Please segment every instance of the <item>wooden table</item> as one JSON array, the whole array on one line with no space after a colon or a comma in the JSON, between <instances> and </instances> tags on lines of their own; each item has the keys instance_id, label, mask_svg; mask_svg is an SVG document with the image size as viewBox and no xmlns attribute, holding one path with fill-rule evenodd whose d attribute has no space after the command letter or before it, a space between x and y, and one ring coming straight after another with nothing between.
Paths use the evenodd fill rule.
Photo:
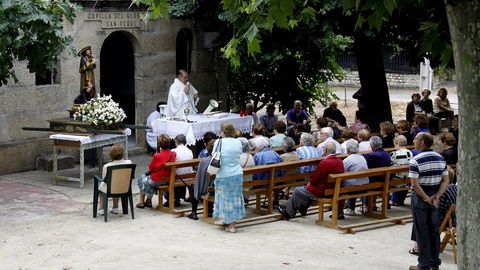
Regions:
<instances>
[{"instance_id":1,"label":"wooden table","mask_svg":"<svg viewBox=\"0 0 480 270\"><path fill-rule=\"evenodd\" d=\"M103 147L115 144L120 144L124 145L125 151L125 158L128 159L128 135L110 134L105 134L89 136L82 136L62 134L54 134L49 137L53 142L53 167L52 176L54 184L56 185L58 180L79 182L81 189L84 185L84 151L88 149L99 148L98 157L99 174L102 174L103 161L102 157ZM80 150L80 173L79 178L58 175L57 156L57 147L75 148Z\"/></svg>"}]
</instances>

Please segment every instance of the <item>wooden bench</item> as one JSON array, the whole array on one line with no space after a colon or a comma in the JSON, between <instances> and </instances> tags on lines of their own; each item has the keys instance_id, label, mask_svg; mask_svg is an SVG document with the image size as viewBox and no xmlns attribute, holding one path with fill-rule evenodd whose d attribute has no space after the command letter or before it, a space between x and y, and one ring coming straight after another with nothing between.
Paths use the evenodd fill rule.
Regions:
<instances>
[{"instance_id":1,"label":"wooden bench","mask_svg":"<svg viewBox=\"0 0 480 270\"><path fill-rule=\"evenodd\" d=\"M291 174L280 177L272 177L272 171L275 173L280 170L290 170L304 166L313 165L317 165L322 158L289 162L284 162L276 164L250 167L244 169L244 176L256 173L270 173L270 179L266 180L256 180L249 182L244 182L244 188L251 188L245 194L256 194L256 212L263 213L260 206L261 201L260 199L262 195L266 195L269 207L267 213L273 213L273 190L288 187L300 186L306 183L296 181L296 179L303 179L311 176L312 172L305 174ZM164 165L170 169L170 175L168 185L159 187L159 196L157 209L161 211L181 215L185 214L189 210L177 210L174 206L174 188L180 186L191 186L195 180L196 172L180 175L176 175L176 169L186 167L197 166L202 159L199 158L189 160L169 162ZM163 192L169 191L168 207L163 207ZM207 200L213 201L214 196L206 196ZM344 159L349 155L338 155L339 158ZM386 151L394 151L394 148L387 148ZM282 149L274 148L278 151L283 151ZM211 176L212 180L216 177ZM181 178L185 183L180 180Z\"/></svg>"},{"instance_id":2,"label":"wooden bench","mask_svg":"<svg viewBox=\"0 0 480 270\"><path fill-rule=\"evenodd\" d=\"M298 173L291 173L292 171L304 166L317 165L322 158L315 158L306 160L292 161L266 165L261 165L242 169L244 173L244 178L248 178L249 175L260 173L268 173L269 175L268 179L259 179L243 182L244 194L255 194L255 204L256 206L255 213L262 215L266 218L270 218L281 219L281 214L273 212L273 191L282 189L286 187L295 187L305 185L306 181L305 179L310 177L314 172ZM208 211L208 202L214 202L214 196L210 195L205 195L203 208L204 212ZM264 195L268 204L268 208L264 211L261 207L261 201L262 195ZM244 223L261 219L262 218L257 217L245 218L237 223ZM213 223L213 220L205 215L204 216L203 220L209 223ZM276 174L281 171L281 175Z\"/></svg>"},{"instance_id":3,"label":"wooden bench","mask_svg":"<svg viewBox=\"0 0 480 270\"><path fill-rule=\"evenodd\" d=\"M408 165L396 166L376 168L354 172L347 172L339 174L330 174L327 181L335 187L325 190L325 197L321 197L317 198L319 209L317 224L353 233L355 228L367 226L387 222L402 223L402 220L411 218L411 215L392 218L388 218L387 213L387 206L390 193L403 190L408 190L409 188L405 186L399 187L399 185L404 185L410 183L410 178L395 179L391 179L394 174L404 172L408 172ZM344 209L338 209L338 201L360 197L369 197L366 216L375 218L378 220L347 225L338 226L338 213ZM342 181L373 176L384 176L384 181L380 182L375 182L362 185L347 186L343 186ZM382 209L379 214L372 211L375 196L381 196ZM324 207L327 203L332 206L332 220L324 220Z\"/></svg>"},{"instance_id":4,"label":"wooden bench","mask_svg":"<svg viewBox=\"0 0 480 270\"><path fill-rule=\"evenodd\" d=\"M178 161L165 163L165 166L170 169L170 175L168 185L160 186L158 189L158 204L157 209L161 211L171 213L177 214L181 214L185 211L179 211L174 208L174 188L176 187L188 185L189 186L193 185L195 181L196 171L190 173L178 175L176 173L176 169L181 168L197 166L201 160L201 157L200 158L182 161ZM163 207L163 192L168 191L168 203L169 203L168 207Z\"/></svg>"}]
</instances>

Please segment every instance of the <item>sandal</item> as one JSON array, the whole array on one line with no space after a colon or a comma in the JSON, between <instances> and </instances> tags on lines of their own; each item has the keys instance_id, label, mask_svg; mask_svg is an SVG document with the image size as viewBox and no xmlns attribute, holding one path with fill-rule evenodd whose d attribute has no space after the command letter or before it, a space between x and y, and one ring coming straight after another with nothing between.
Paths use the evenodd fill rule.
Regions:
<instances>
[{"instance_id":1,"label":"sandal","mask_svg":"<svg viewBox=\"0 0 480 270\"><path fill-rule=\"evenodd\" d=\"M410 254L418 256L419 254L419 253L418 249L414 247L415 248L412 248L408 251Z\"/></svg>"},{"instance_id":2,"label":"sandal","mask_svg":"<svg viewBox=\"0 0 480 270\"><path fill-rule=\"evenodd\" d=\"M136 206L136 208L144 209L145 207L144 203L138 203Z\"/></svg>"}]
</instances>

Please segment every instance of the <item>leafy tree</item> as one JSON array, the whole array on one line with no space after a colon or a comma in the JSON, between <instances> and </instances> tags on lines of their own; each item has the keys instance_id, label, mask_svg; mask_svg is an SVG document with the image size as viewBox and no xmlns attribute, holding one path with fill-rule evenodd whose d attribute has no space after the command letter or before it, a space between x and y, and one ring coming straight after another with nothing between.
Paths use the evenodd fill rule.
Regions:
<instances>
[{"instance_id":1,"label":"leafy tree","mask_svg":"<svg viewBox=\"0 0 480 270\"><path fill-rule=\"evenodd\" d=\"M27 0L3 0L0 5L0 86L6 84L9 79L13 79L17 81L13 68L16 60L28 62L27 66L30 72L45 72L46 69L53 68L57 62L60 54L68 47L72 39L63 33L64 18L72 24L75 17L75 13L79 8L67 1Z\"/></svg>"},{"instance_id":2,"label":"leafy tree","mask_svg":"<svg viewBox=\"0 0 480 270\"><path fill-rule=\"evenodd\" d=\"M317 100L324 104L336 97L325 83L334 79L342 79L344 74L342 70L335 61L336 54L352 44L352 39L333 33L332 29L325 22L328 18L315 13L301 15L304 19L295 21L295 29L282 29L276 28L266 32L260 22L255 22L242 33L245 38L258 34L255 40L262 43L263 54L251 54L251 44L243 43L235 49L234 54L243 65L236 65L231 56L228 75L228 97L227 104L236 109L243 107L247 102L253 101L255 110L261 109L268 103L278 103L284 111L290 108L294 99L301 99L305 106L312 111ZM190 1L176 1L171 1L168 9L170 17L181 19L192 18L196 24L215 26L220 29L220 36L217 40L218 46L224 48L224 52L228 54L228 47L231 42L232 36L236 36L244 28L246 16L240 16L222 8L219 1L195 1L195 5ZM155 8L151 6L151 12L148 18L154 17ZM305 11L301 9L296 11L300 14Z\"/></svg>"},{"instance_id":3,"label":"leafy tree","mask_svg":"<svg viewBox=\"0 0 480 270\"><path fill-rule=\"evenodd\" d=\"M457 168L459 191L457 199L457 211L459 264L457 269L480 269L480 213L478 205L480 197L480 159L478 155L480 148L477 140L478 136L480 113L480 97L479 93L480 83L480 0L458 0L456 1L445 1L452 43L457 81L459 108L459 159Z\"/></svg>"},{"instance_id":4,"label":"leafy tree","mask_svg":"<svg viewBox=\"0 0 480 270\"><path fill-rule=\"evenodd\" d=\"M343 0L340 4L343 8L345 17L356 17L355 24L359 29L365 24L375 31L379 32L386 28L383 24L396 18L403 18L421 24L420 30L425 33L413 33L402 29L403 23L391 26L402 31L391 31L397 35L411 35L403 40L407 44L417 43L415 47L424 52L431 52L435 62L438 56L443 65L449 64L453 54L458 85L459 107L459 122L460 130L458 174L459 187L458 202L458 219L459 269L480 269L480 212L478 208L480 189L480 160L478 156L480 145L473 138L478 137L478 119L480 119L480 97L478 90L480 86L480 24L480 0L470 0L419 1L411 0L404 1L388 0L382 1L360 0ZM323 11L313 9L310 5L320 1L301 1L261 0L253 1L223 0L224 7L231 12L233 16L246 16L244 28L237 31L226 47L225 53L233 65L240 65L237 48L244 41L248 42L247 48L251 53L260 52L260 38L258 29L272 29L277 26L282 29L294 28L299 21L295 18L314 17L314 13ZM447 15L451 44L445 27L445 9ZM419 9L423 9L425 17L415 16ZM332 5L340 1L321 1L326 5ZM301 16L294 12L302 7ZM260 22L257 26L252 28L253 22Z\"/></svg>"},{"instance_id":5,"label":"leafy tree","mask_svg":"<svg viewBox=\"0 0 480 270\"><path fill-rule=\"evenodd\" d=\"M263 52L255 57L249 57L245 49L238 53L243 62L239 67L233 68L229 74L229 90L235 107L241 107L252 99L256 110L263 108L266 104L279 102L280 110L285 112L293 107L293 100L302 100L305 107L312 112L315 104L318 100L325 105L331 100L337 98L333 92L328 87L326 83L334 79L343 79L344 72L338 65L335 60L338 51L342 51L352 43L351 39L339 35L335 35L330 31L320 34L314 33L317 28L306 25L296 29L296 31L288 31L276 30L262 38L262 44Z\"/></svg>"}]
</instances>

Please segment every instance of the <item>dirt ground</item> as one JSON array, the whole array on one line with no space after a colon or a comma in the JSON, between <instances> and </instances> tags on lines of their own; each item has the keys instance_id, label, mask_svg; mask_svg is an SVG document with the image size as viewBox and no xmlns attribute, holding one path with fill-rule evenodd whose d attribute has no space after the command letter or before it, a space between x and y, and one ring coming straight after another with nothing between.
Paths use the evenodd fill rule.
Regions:
<instances>
[{"instance_id":1,"label":"dirt ground","mask_svg":"<svg viewBox=\"0 0 480 270\"><path fill-rule=\"evenodd\" d=\"M221 227L183 217L177 218L170 214L150 209L135 209L135 220L128 215L109 215L107 224L100 218L92 218L92 180L88 181L83 189L52 185L49 172L32 172L0 176L0 269L10 270L43 269L224 269L408 269L409 265L415 265L417 258L407 252L413 246L410 237L412 224L386 226L353 234L348 234L314 224L318 214L288 220L240 227L235 234L225 232ZM441 254L442 269L456 269L453 259L451 247L447 247L445 253ZM388 215L407 215L411 211L408 207L393 207ZM343 223L363 222L365 217L348 217ZM149 156L131 157L135 163L142 164ZM251 214L253 207L249 206L246 211Z\"/></svg>"},{"instance_id":2,"label":"dirt ground","mask_svg":"<svg viewBox=\"0 0 480 270\"><path fill-rule=\"evenodd\" d=\"M409 265L416 265L417 257L407 253L412 246L410 239L412 224L392 225L352 234L348 234L314 224L318 215L312 215L287 221L278 221L239 228L236 234L226 232L220 227L184 218L177 218L172 215L149 209L135 209L135 220L128 215L109 215L109 223L104 223L102 218L92 219L92 182L87 182L83 189L51 185L51 176L48 172L32 171L23 173L0 176L0 269L10 270L41 269L193 269L315 269L408 269ZM407 101L392 101L393 121L402 120ZM441 269L458 269L453 261L451 246L441 256L442 262ZM339 102L339 107L349 120L353 118L356 108L356 101L352 99L345 106L343 100ZM145 155L130 158L137 164L146 166L151 157ZM391 208L394 214L409 214L408 207ZM360 217L351 217L343 222L361 221ZM317 108L320 115L324 108ZM145 168L137 170L137 175Z\"/></svg>"}]
</instances>

